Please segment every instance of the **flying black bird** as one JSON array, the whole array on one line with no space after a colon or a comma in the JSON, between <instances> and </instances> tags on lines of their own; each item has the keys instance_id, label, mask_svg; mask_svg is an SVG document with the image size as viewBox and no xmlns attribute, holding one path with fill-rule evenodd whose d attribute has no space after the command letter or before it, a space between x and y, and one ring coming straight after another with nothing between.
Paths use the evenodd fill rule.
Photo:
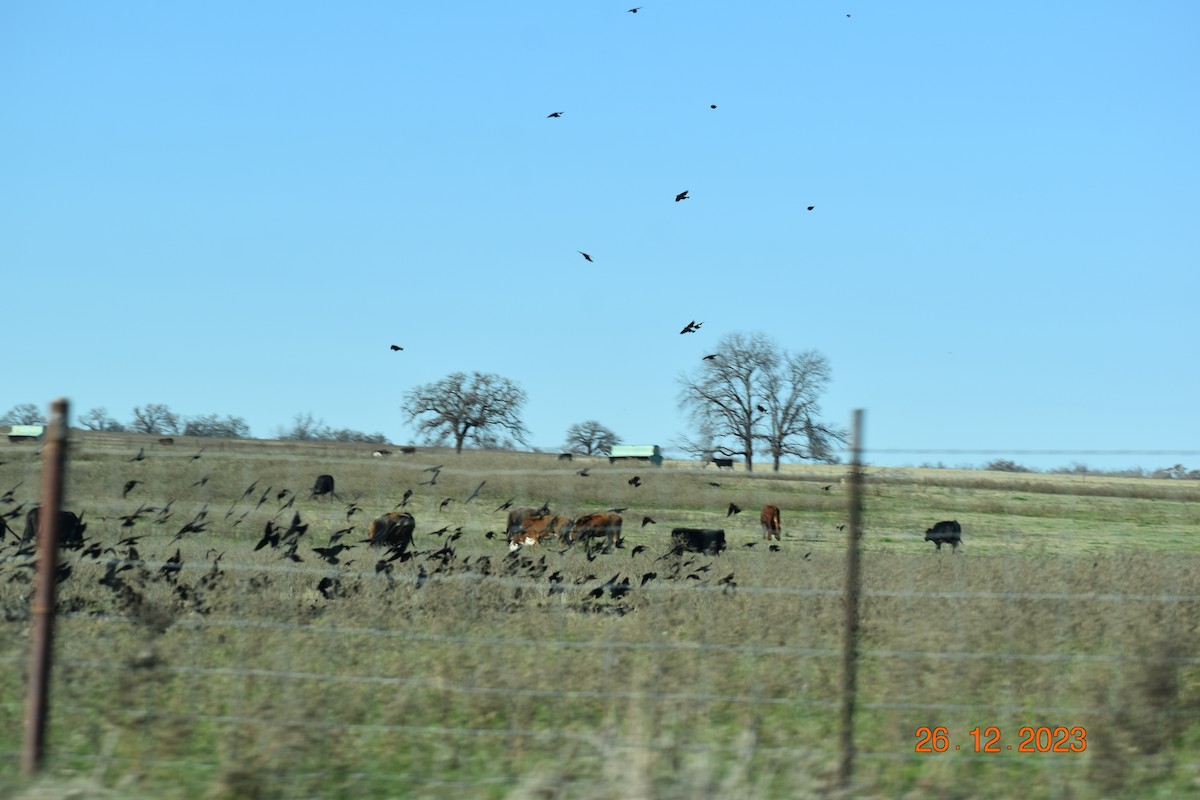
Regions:
<instances>
[{"instance_id":1,"label":"flying black bird","mask_svg":"<svg viewBox=\"0 0 1200 800\"><path fill-rule=\"evenodd\" d=\"M644 516L641 523L641 527L644 527L649 524L656 524L655 520L648 516Z\"/></svg>"},{"instance_id":2,"label":"flying black bird","mask_svg":"<svg viewBox=\"0 0 1200 800\"><path fill-rule=\"evenodd\" d=\"M480 483L472 493L464 502L464 504L469 502L477 497L486 482L486 480Z\"/></svg>"},{"instance_id":3,"label":"flying black bird","mask_svg":"<svg viewBox=\"0 0 1200 800\"><path fill-rule=\"evenodd\" d=\"M715 109L718 107L714 104L711 104L710 107L711 109Z\"/></svg>"},{"instance_id":4,"label":"flying black bird","mask_svg":"<svg viewBox=\"0 0 1200 800\"><path fill-rule=\"evenodd\" d=\"M203 486L207 483L211 476L210 475L206 475L198 481L192 484L192 487Z\"/></svg>"},{"instance_id":5,"label":"flying black bird","mask_svg":"<svg viewBox=\"0 0 1200 800\"><path fill-rule=\"evenodd\" d=\"M182 562L180 549L177 548L176 552L171 558L167 559L160 569L160 577L170 583L174 583L181 568Z\"/></svg>"},{"instance_id":6,"label":"flying black bird","mask_svg":"<svg viewBox=\"0 0 1200 800\"><path fill-rule=\"evenodd\" d=\"M432 477L427 481L423 481L420 485L436 485L438 475L441 473L436 471L432 473Z\"/></svg>"},{"instance_id":7,"label":"flying black bird","mask_svg":"<svg viewBox=\"0 0 1200 800\"><path fill-rule=\"evenodd\" d=\"M510 508L511 508L512 504L516 499L515 497L510 499L505 502L494 511L496 512Z\"/></svg>"},{"instance_id":8,"label":"flying black bird","mask_svg":"<svg viewBox=\"0 0 1200 800\"><path fill-rule=\"evenodd\" d=\"M750 548L754 547L757 543L758 542L751 542L743 544L743 547Z\"/></svg>"},{"instance_id":9,"label":"flying black bird","mask_svg":"<svg viewBox=\"0 0 1200 800\"><path fill-rule=\"evenodd\" d=\"M769 546L769 550L772 552L779 552L782 548L778 545L773 544Z\"/></svg>"},{"instance_id":10,"label":"flying black bird","mask_svg":"<svg viewBox=\"0 0 1200 800\"><path fill-rule=\"evenodd\" d=\"M130 480L125 482L123 491L122 498L125 498L132 489L137 485L144 482L137 480Z\"/></svg>"},{"instance_id":11,"label":"flying black bird","mask_svg":"<svg viewBox=\"0 0 1200 800\"><path fill-rule=\"evenodd\" d=\"M22 480L11 489L6 491L0 498L0 503L11 503L15 502L14 493L19 486L23 484Z\"/></svg>"},{"instance_id":12,"label":"flying black bird","mask_svg":"<svg viewBox=\"0 0 1200 800\"><path fill-rule=\"evenodd\" d=\"M592 258L589 254L582 251L576 251L579 252L588 262L592 262L594 263Z\"/></svg>"},{"instance_id":13,"label":"flying black bird","mask_svg":"<svg viewBox=\"0 0 1200 800\"><path fill-rule=\"evenodd\" d=\"M487 531L485 534L485 538L490 540L494 538L495 536L495 532L493 531Z\"/></svg>"},{"instance_id":14,"label":"flying black bird","mask_svg":"<svg viewBox=\"0 0 1200 800\"><path fill-rule=\"evenodd\" d=\"M621 507L619 508L612 508L608 509L609 513L621 514L627 510L627 507Z\"/></svg>"},{"instance_id":15,"label":"flying black bird","mask_svg":"<svg viewBox=\"0 0 1200 800\"><path fill-rule=\"evenodd\" d=\"M807 210L810 211L814 210L815 206L813 205L809 205L808 207L807 205Z\"/></svg>"},{"instance_id":16,"label":"flying black bird","mask_svg":"<svg viewBox=\"0 0 1200 800\"><path fill-rule=\"evenodd\" d=\"M393 344L389 347L393 351L402 351L404 348L400 346Z\"/></svg>"},{"instance_id":17,"label":"flying black bird","mask_svg":"<svg viewBox=\"0 0 1200 800\"><path fill-rule=\"evenodd\" d=\"M636 14L639 10L643 8L644 7L635 7L627 10L627 13L634 13Z\"/></svg>"},{"instance_id":18,"label":"flying black bird","mask_svg":"<svg viewBox=\"0 0 1200 800\"><path fill-rule=\"evenodd\" d=\"M845 529L846 525L844 524L839 524L835 527L838 531L842 531Z\"/></svg>"},{"instance_id":19,"label":"flying black bird","mask_svg":"<svg viewBox=\"0 0 1200 800\"><path fill-rule=\"evenodd\" d=\"M199 459L204 451L206 450L206 446L200 449L197 453L191 456L189 460L193 461Z\"/></svg>"},{"instance_id":20,"label":"flying black bird","mask_svg":"<svg viewBox=\"0 0 1200 800\"><path fill-rule=\"evenodd\" d=\"M693 320L686 325L680 332L681 335L697 331L703 323L698 324Z\"/></svg>"},{"instance_id":21,"label":"flying black bird","mask_svg":"<svg viewBox=\"0 0 1200 800\"><path fill-rule=\"evenodd\" d=\"M635 556L639 553L644 551L647 549L645 545L637 545L632 549L631 554L631 558Z\"/></svg>"},{"instance_id":22,"label":"flying black bird","mask_svg":"<svg viewBox=\"0 0 1200 800\"><path fill-rule=\"evenodd\" d=\"M142 461L145 457L144 448L140 448L137 455L130 459L131 462L136 461Z\"/></svg>"},{"instance_id":23,"label":"flying black bird","mask_svg":"<svg viewBox=\"0 0 1200 800\"><path fill-rule=\"evenodd\" d=\"M558 112L553 112L549 114L547 118L558 118L562 116L565 112L557 111Z\"/></svg>"},{"instance_id":24,"label":"flying black bird","mask_svg":"<svg viewBox=\"0 0 1200 800\"><path fill-rule=\"evenodd\" d=\"M823 491L830 491L832 484L828 485L826 485L821 487Z\"/></svg>"},{"instance_id":25,"label":"flying black bird","mask_svg":"<svg viewBox=\"0 0 1200 800\"><path fill-rule=\"evenodd\" d=\"M703 360L707 360L712 361L716 359L718 357L717 354L711 354L703 357Z\"/></svg>"},{"instance_id":26,"label":"flying black bird","mask_svg":"<svg viewBox=\"0 0 1200 800\"><path fill-rule=\"evenodd\" d=\"M727 513L727 517L728 517L741 512L743 510L735 504L731 502L728 507Z\"/></svg>"},{"instance_id":27,"label":"flying black bird","mask_svg":"<svg viewBox=\"0 0 1200 800\"><path fill-rule=\"evenodd\" d=\"M718 482L709 482L708 485L715 487L720 487L721 483L720 485Z\"/></svg>"},{"instance_id":28,"label":"flying black bird","mask_svg":"<svg viewBox=\"0 0 1200 800\"><path fill-rule=\"evenodd\" d=\"M675 196L675 201L678 202L682 200L690 199L688 196L688 190L684 190L684 191L680 193Z\"/></svg>"},{"instance_id":29,"label":"flying black bird","mask_svg":"<svg viewBox=\"0 0 1200 800\"><path fill-rule=\"evenodd\" d=\"M447 505L452 502L453 498L447 498L440 502L439 509L440 510L444 511Z\"/></svg>"},{"instance_id":30,"label":"flying black bird","mask_svg":"<svg viewBox=\"0 0 1200 800\"><path fill-rule=\"evenodd\" d=\"M640 486L642 482L641 483L640 477L635 475L635 476L628 480L627 483L635 488Z\"/></svg>"},{"instance_id":31,"label":"flying black bird","mask_svg":"<svg viewBox=\"0 0 1200 800\"><path fill-rule=\"evenodd\" d=\"M768 411L767 409L760 404L759 404L755 406L757 410L762 413L767 413Z\"/></svg>"},{"instance_id":32,"label":"flying black bird","mask_svg":"<svg viewBox=\"0 0 1200 800\"><path fill-rule=\"evenodd\" d=\"M339 564L339 555L346 550L351 548L353 545L343 544L339 544L327 547L316 547L311 549L328 563L335 565Z\"/></svg>"},{"instance_id":33,"label":"flying black bird","mask_svg":"<svg viewBox=\"0 0 1200 800\"><path fill-rule=\"evenodd\" d=\"M641 586L645 586L645 584L654 579L658 577L657 573L653 572L646 572L642 577L641 582Z\"/></svg>"}]
</instances>

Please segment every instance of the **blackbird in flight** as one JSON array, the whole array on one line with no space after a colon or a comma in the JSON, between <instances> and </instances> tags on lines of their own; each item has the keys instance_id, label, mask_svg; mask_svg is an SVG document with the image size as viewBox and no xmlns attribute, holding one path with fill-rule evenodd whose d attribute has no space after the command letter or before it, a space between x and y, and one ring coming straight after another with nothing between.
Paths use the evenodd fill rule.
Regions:
<instances>
[{"instance_id":1,"label":"blackbird in flight","mask_svg":"<svg viewBox=\"0 0 1200 800\"><path fill-rule=\"evenodd\" d=\"M703 356L703 360L707 360L712 361L716 359L717 358L717 354L711 354L704 357Z\"/></svg>"},{"instance_id":2,"label":"blackbird in flight","mask_svg":"<svg viewBox=\"0 0 1200 800\"><path fill-rule=\"evenodd\" d=\"M626 482L635 488L641 486L641 481L639 476L634 476Z\"/></svg>"},{"instance_id":3,"label":"blackbird in flight","mask_svg":"<svg viewBox=\"0 0 1200 800\"><path fill-rule=\"evenodd\" d=\"M629 11L626 13L632 13L636 14L642 7L635 7L627 10Z\"/></svg>"},{"instance_id":4,"label":"blackbird in flight","mask_svg":"<svg viewBox=\"0 0 1200 800\"><path fill-rule=\"evenodd\" d=\"M576 251L578 252L589 262L593 262L594 264L592 257L588 254L582 251Z\"/></svg>"},{"instance_id":5,"label":"blackbird in flight","mask_svg":"<svg viewBox=\"0 0 1200 800\"><path fill-rule=\"evenodd\" d=\"M806 207L808 211L811 211L815 209L815 207L814 205L810 205Z\"/></svg>"},{"instance_id":6,"label":"blackbird in flight","mask_svg":"<svg viewBox=\"0 0 1200 800\"><path fill-rule=\"evenodd\" d=\"M548 118L560 118L564 112L559 111L557 112L549 113Z\"/></svg>"},{"instance_id":7,"label":"blackbird in flight","mask_svg":"<svg viewBox=\"0 0 1200 800\"><path fill-rule=\"evenodd\" d=\"M678 202L682 200L690 199L688 196L688 190L684 190L684 191L680 193L675 196L675 201Z\"/></svg>"},{"instance_id":8,"label":"blackbird in flight","mask_svg":"<svg viewBox=\"0 0 1200 800\"><path fill-rule=\"evenodd\" d=\"M389 347L393 351L400 351L404 349L403 347L393 344Z\"/></svg>"},{"instance_id":9,"label":"blackbird in flight","mask_svg":"<svg viewBox=\"0 0 1200 800\"><path fill-rule=\"evenodd\" d=\"M681 335L698 331L703 323L697 323L693 320L686 325L680 332Z\"/></svg>"},{"instance_id":10,"label":"blackbird in flight","mask_svg":"<svg viewBox=\"0 0 1200 800\"><path fill-rule=\"evenodd\" d=\"M728 507L727 513L727 517L728 517L741 512L743 510L735 504L731 502Z\"/></svg>"}]
</instances>

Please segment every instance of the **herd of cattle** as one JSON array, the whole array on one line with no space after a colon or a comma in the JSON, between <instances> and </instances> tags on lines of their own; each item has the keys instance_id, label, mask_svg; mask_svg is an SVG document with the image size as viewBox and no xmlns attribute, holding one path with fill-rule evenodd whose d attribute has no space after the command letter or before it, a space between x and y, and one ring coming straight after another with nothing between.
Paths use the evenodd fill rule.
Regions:
<instances>
[{"instance_id":1,"label":"herd of cattle","mask_svg":"<svg viewBox=\"0 0 1200 800\"><path fill-rule=\"evenodd\" d=\"M590 546L594 543L606 553L621 545L622 516L612 512L593 512L574 517L551 513L545 507L512 509L508 514L505 532L510 551L551 541L564 546L580 544ZM410 512L393 511L371 521L368 538L372 545L404 549L412 544L416 523ZM691 528L682 527L671 530L671 546L677 550L718 554L726 548L725 530L721 529ZM776 505L767 505L762 510L760 518L766 540L781 538L780 510Z\"/></svg>"}]
</instances>

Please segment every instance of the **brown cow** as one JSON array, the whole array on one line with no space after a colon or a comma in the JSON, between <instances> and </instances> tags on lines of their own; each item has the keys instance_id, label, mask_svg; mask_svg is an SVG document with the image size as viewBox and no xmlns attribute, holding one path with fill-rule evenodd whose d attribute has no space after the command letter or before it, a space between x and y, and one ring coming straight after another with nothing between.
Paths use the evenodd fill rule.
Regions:
<instances>
[{"instance_id":1,"label":"brown cow","mask_svg":"<svg viewBox=\"0 0 1200 800\"><path fill-rule=\"evenodd\" d=\"M763 528L765 540L770 540L773 535L776 541L780 540L781 525L780 518L780 509L775 505L767 505L762 508L760 519Z\"/></svg>"},{"instance_id":2,"label":"brown cow","mask_svg":"<svg viewBox=\"0 0 1200 800\"><path fill-rule=\"evenodd\" d=\"M563 515L531 515L525 517L518 529L513 532L510 538L509 547L510 551L518 549L522 546L536 545L542 540L556 537L565 542L573 522L570 517Z\"/></svg>"},{"instance_id":3,"label":"brown cow","mask_svg":"<svg viewBox=\"0 0 1200 800\"><path fill-rule=\"evenodd\" d=\"M605 552L610 552L614 546L621 547L621 534L622 518L617 514L610 512L598 512L584 515L577 518L567 533L565 540L568 544L572 544L598 537L604 537L606 541Z\"/></svg>"},{"instance_id":4,"label":"brown cow","mask_svg":"<svg viewBox=\"0 0 1200 800\"><path fill-rule=\"evenodd\" d=\"M530 508L526 507L513 509L509 511L507 519L506 532L506 538L511 543L515 534L523 530L525 520L529 517L544 516L539 509Z\"/></svg>"},{"instance_id":5,"label":"brown cow","mask_svg":"<svg viewBox=\"0 0 1200 800\"><path fill-rule=\"evenodd\" d=\"M372 546L398 547L402 551L412 544L415 521L414 517L408 512L389 512L372 521L369 530L369 540Z\"/></svg>"}]
</instances>

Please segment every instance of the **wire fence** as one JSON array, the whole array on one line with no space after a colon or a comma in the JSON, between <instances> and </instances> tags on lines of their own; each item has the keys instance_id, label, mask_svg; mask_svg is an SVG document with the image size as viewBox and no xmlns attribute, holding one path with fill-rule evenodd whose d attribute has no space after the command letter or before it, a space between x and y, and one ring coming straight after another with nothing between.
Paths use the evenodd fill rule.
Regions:
<instances>
[{"instance_id":1,"label":"wire fence","mask_svg":"<svg viewBox=\"0 0 1200 800\"><path fill-rule=\"evenodd\" d=\"M664 537L634 528L625 538L647 543L643 554L532 546L509 553L501 539L482 539L484 512L471 510L391 563L359 541L351 563L330 564L311 555L345 507L301 506L313 529L299 564L253 546L259 535L226 528L219 541L140 526L141 540L128 544L116 501L88 530L104 547L62 551L55 618L58 634L50 683L48 765L116 784L123 775L191 774L190 786L234 785L250 771L295 795L419 793L434 795L526 796L547 780L564 796L675 796L660 784L665 774L702 794L737 785L749 796L802 796L836 792L835 766L847 755L836 734L846 699L838 679L849 647L859 669L854 691L852 791L862 796L892 796L894 784L938 790L967 776L979 787L997 787L1017 769L1077 796L1107 796L1149 778L1167 789L1192 786L1200 770L1200 641L1200 559L1187 541L1145 547L1163 518L1180 538L1196 531L1195 498L1135 500L1104 546L1093 546L1095 530L1073 531L1074 518L1114 513L1086 495L1051 496L1038 514L1025 513L1029 529L1061 516L1048 536L1015 538L1003 522L952 552L937 552L916 533L900 540L890 485L866 481L858 639L844 639L846 538L832 532L845 513L808 475L801 485L814 531L791 531L775 554L747 522L723 554L674 552ZM0 556L0 590L7 644L0 646L0 729L21 727L31 616L26 604L38 555L10 543ZM554 492L551 467L464 470L471 483L506 479L531 498ZM1031 502L953 488L919 500L938 508L973 504L1000 517ZM733 498L748 508L791 489L763 474ZM1056 730L1086 730L1084 748L1054 752ZM380 496L393 496L425 466L408 466L404 483L378 477ZM458 521L474 536L450 546L445 539ZM20 752L10 734L0 756L14 764ZM758 773L731 785L737 764L752 765ZM229 464L242 484L260 467ZM996 729L997 750L988 749L988 729Z\"/></svg>"}]
</instances>

